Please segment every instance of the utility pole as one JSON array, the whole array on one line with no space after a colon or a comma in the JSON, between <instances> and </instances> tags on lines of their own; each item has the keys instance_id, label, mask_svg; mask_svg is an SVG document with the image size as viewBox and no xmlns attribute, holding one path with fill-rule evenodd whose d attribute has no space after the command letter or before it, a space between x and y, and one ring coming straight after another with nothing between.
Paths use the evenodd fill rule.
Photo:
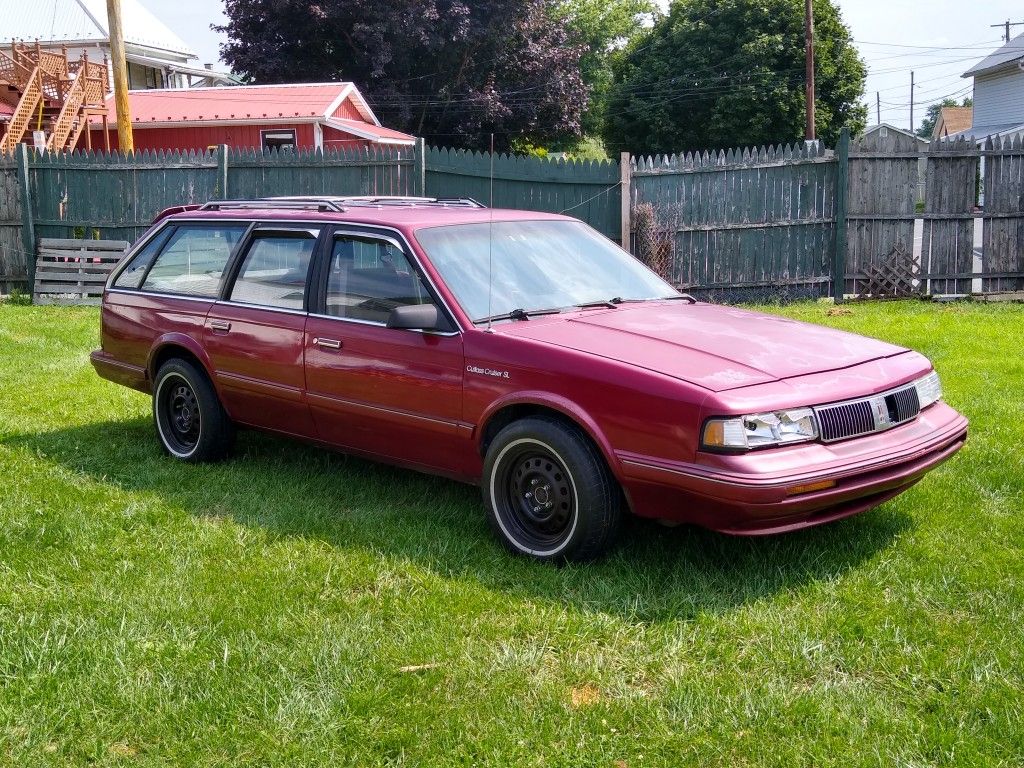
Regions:
<instances>
[{"instance_id":1,"label":"utility pole","mask_svg":"<svg viewBox=\"0 0 1024 768\"><path fill-rule=\"evenodd\" d=\"M910 130L913 134L915 132L914 119L914 71L911 71L910 76L911 76L910 93Z\"/></svg>"},{"instance_id":2,"label":"utility pole","mask_svg":"<svg viewBox=\"0 0 1024 768\"><path fill-rule=\"evenodd\" d=\"M120 0L106 0L111 54L119 147L122 152L129 153L134 152L134 147L128 91L127 75Z\"/></svg>"},{"instance_id":3,"label":"utility pole","mask_svg":"<svg viewBox=\"0 0 1024 768\"><path fill-rule=\"evenodd\" d=\"M998 24L990 25L990 27L995 28L1004 27L1004 39L1007 43L1010 41L1011 27L1024 26L1024 22L1016 23L1011 23L1008 18L1003 24Z\"/></svg>"},{"instance_id":4,"label":"utility pole","mask_svg":"<svg viewBox=\"0 0 1024 768\"><path fill-rule=\"evenodd\" d=\"M814 72L814 47L813 14L812 0L805 0L805 30L806 92L805 96L806 106L806 119L805 140L814 141L816 137L815 128L815 95Z\"/></svg>"},{"instance_id":5,"label":"utility pole","mask_svg":"<svg viewBox=\"0 0 1024 768\"><path fill-rule=\"evenodd\" d=\"M880 92L876 90L876 124L881 126L880 107Z\"/></svg>"}]
</instances>

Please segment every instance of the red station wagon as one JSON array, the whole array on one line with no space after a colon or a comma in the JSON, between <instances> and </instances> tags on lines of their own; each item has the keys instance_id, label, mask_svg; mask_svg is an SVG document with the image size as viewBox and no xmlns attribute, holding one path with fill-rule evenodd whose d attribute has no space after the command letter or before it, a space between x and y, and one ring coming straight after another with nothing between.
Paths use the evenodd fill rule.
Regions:
<instances>
[{"instance_id":1,"label":"red station wagon","mask_svg":"<svg viewBox=\"0 0 1024 768\"><path fill-rule=\"evenodd\" d=\"M221 459L230 452L236 427L259 428L374 459L481 485L490 525L509 550L545 560L583 560L607 550L625 513L698 525L729 534L775 534L832 521L872 508L910 487L965 444L968 421L942 401L939 377L921 354L873 339L740 309L703 303L679 292L587 225L565 216L484 208L470 201L379 198L290 199L212 203L161 217L114 271L102 300L102 347L90 356L100 376L152 395L156 434L167 453L189 463Z\"/></svg>"}]
</instances>

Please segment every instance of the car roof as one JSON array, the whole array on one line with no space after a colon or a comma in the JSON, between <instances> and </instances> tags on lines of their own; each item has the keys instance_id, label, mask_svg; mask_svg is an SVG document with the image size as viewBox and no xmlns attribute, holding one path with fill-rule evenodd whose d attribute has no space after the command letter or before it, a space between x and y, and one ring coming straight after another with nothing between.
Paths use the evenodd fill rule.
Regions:
<instances>
[{"instance_id":1,"label":"car roof","mask_svg":"<svg viewBox=\"0 0 1024 768\"><path fill-rule=\"evenodd\" d=\"M555 220L574 221L571 217L550 213L509 209L476 208L463 206L441 207L434 205L384 205L378 206L360 205L338 211L307 208L258 207L258 201L253 201L246 207L228 207L204 210L191 210L169 215L167 219L209 220L284 221L364 224L389 227L412 231L422 228L497 221Z\"/></svg>"}]
</instances>

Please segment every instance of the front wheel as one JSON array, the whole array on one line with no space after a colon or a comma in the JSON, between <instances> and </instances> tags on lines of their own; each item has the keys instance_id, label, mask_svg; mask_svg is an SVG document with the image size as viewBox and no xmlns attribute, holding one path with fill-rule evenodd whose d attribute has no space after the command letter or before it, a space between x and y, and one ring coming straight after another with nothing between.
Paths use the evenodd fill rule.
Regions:
<instances>
[{"instance_id":1,"label":"front wheel","mask_svg":"<svg viewBox=\"0 0 1024 768\"><path fill-rule=\"evenodd\" d=\"M598 557L610 547L618 530L622 515L622 494L598 450L578 428L553 418L531 417L514 422L503 429L490 444L485 459L483 493L490 525L503 544L513 552L548 561L583 561Z\"/></svg>"},{"instance_id":2,"label":"front wheel","mask_svg":"<svg viewBox=\"0 0 1024 768\"><path fill-rule=\"evenodd\" d=\"M220 460L229 454L234 441L234 429L207 376L191 362L176 358L164 363L158 371L153 392L153 415L159 439L164 449L175 458L194 463Z\"/></svg>"}]
</instances>

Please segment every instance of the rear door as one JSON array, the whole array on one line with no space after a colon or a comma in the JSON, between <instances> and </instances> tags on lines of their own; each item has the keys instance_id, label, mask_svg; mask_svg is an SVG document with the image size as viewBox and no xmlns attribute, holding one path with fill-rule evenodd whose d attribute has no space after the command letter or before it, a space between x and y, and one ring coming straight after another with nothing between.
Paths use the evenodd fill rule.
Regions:
<instances>
[{"instance_id":1,"label":"rear door","mask_svg":"<svg viewBox=\"0 0 1024 768\"><path fill-rule=\"evenodd\" d=\"M304 339L311 272L320 231L318 227L260 224L250 232L237 257L228 284L206 317L205 342L223 403L233 419L240 423L303 437L315 437L316 433L304 393Z\"/></svg>"},{"instance_id":2,"label":"rear door","mask_svg":"<svg viewBox=\"0 0 1024 768\"><path fill-rule=\"evenodd\" d=\"M315 303L306 326L305 350L307 395L318 433L322 440L398 462L456 474L461 454L469 444L467 428L461 422L464 357L460 332L441 333L386 328L390 310L401 304L437 303L442 312L447 312L409 254L407 246L394 235L367 229L338 229L325 244L325 260Z\"/></svg>"}]
</instances>

